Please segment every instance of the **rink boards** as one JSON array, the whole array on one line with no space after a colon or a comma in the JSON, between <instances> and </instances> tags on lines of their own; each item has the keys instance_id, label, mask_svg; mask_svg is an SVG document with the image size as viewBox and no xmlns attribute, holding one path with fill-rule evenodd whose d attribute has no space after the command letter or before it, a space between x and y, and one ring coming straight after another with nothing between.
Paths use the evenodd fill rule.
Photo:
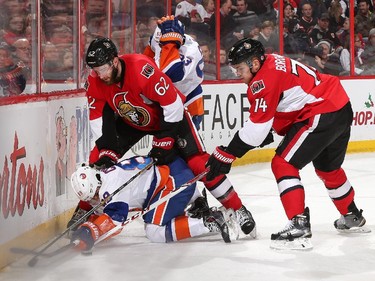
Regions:
<instances>
[{"instance_id":1,"label":"rink boards","mask_svg":"<svg viewBox=\"0 0 375 281\"><path fill-rule=\"evenodd\" d=\"M0 158L0 253L0 269L17 257L8 253L11 246L35 248L44 243L53 236L64 230L67 221L77 201L70 187L69 179L77 164L87 160L91 141L88 123L88 107L84 92L72 94L52 94L30 98L22 97L19 103L0 104L1 135ZM248 103L246 97L246 86L241 84L211 84L204 86L205 115L200 133L209 153L219 144L226 145L248 117ZM373 101L375 97L374 80L342 80L342 84L348 92L353 105L354 115L351 138L348 150L349 153L371 151L375 151L375 109ZM235 165L269 161L274 149L282 138L276 137L275 143L266 148L252 151L236 161ZM151 138L145 137L127 156L138 154L147 154L151 145Z\"/></svg>"}]
</instances>

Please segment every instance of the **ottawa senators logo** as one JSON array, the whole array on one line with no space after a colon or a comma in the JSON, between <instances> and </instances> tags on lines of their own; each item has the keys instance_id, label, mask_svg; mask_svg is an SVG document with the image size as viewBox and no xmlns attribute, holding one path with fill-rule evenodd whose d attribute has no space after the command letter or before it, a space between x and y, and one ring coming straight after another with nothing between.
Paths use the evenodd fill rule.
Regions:
<instances>
[{"instance_id":1,"label":"ottawa senators logo","mask_svg":"<svg viewBox=\"0 0 375 281\"><path fill-rule=\"evenodd\" d=\"M266 88L265 87L263 80L258 80L260 81L255 81L251 84L250 88L252 92L254 95L258 93L262 90Z\"/></svg>"},{"instance_id":2,"label":"ottawa senators logo","mask_svg":"<svg viewBox=\"0 0 375 281\"><path fill-rule=\"evenodd\" d=\"M143 108L138 106L133 106L130 102L126 100L126 96L128 92L122 92L116 94L113 99L113 103L117 110L119 115L123 118L136 125L142 127L148 125L150 120L150 116L147 111Z\"/></svg>"}]
</instances>

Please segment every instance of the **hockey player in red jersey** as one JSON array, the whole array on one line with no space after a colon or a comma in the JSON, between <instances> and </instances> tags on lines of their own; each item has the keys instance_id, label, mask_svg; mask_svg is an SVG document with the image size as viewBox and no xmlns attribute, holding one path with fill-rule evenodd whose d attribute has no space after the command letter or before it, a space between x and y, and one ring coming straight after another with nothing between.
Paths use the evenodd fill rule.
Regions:
<instances>
[{"instance_id":1,"label":"hockey player in red jersey","mask_svg":"<svg viewBox=\"0 0 375 281\"><path fill-rule=\"evenodd\" d=\"M78 248L84 251L89 251L98 239L107 239L120 233L129 214L129 210L146 208L169 194L194 177L191 171L180 157L176 157L169 165L154 165L139 176L130 184L113 196L109 202L100 210L94 214L72 234L72 241L77 241ZM203 218L192 218L187 216L184 210L189 203L199 192L195 183L170 198L164 203L151 210L143 215L146 235L152 242L172 242L209 233L220 233L227 244L239 237L233 210L225 210L214 207L209 209ZM127 181L151 162L151 158L138 156L123 160L111 167L100 171L87 165L79 167L73 174L71 178L72 187L78 198L93 207L110 195L115 192L117 188Z\"/></svg>"},{"instance_id":2,"label":"hockey player in red jersey","mask_svg":"<svg viewBox=\"0 0 375 281\"><path fill-rule=\"evenodd\" d=\"M276 179L282 204L289 220L288 225L281 231L271 235L272 248L311 248L311 227L308 207L305 208L305 192L298 172L309 163L313 164L317 175L324 183L330 197L341 216L334 224L337 231L352 232L364 232L368 230L363 227L366 221L354 202L354 190L341 166L344 160L349 139L353 113L349 99L338 78L336 77L319 73L314 69L292 59L274 54L266 56L262 44L255 40L245 38L235 43L228 53L229 61L241 79L248 85L247 95L250 105L250 117L235 135L227 147L221 146L217 147L206 164L211 167L206 179L210 180L219 175L228 173L234 160L260 144L266 139L271 129L284 138L277 148L271 164L272 171Z\"/></svg>"},{"instance_id":3,"label":"hockey player in red jersey","mask_svg":"<svg viewBox=\"0 0 375 281\"><path fill-rule=\"evenodd\" d=\"M97 117L101 116L102 135L95 141L99 152L98 159L90 159L90 162L99 167L108 167L112 165L145 135L153 135L152 148L149 155L157 160L157 164L166 164L172 161L178 155L184 159L195 175L202 173L209 156L191 119L184 107L185 96L174 86L169 77L157 68L154 61L145 55L137 54L127 54L118 56L116 47L112 41L107 38L98 38L91 42L88 48L86 56L86 62L93 70L87 81L87 95L90 107L90 124L96 126ZM208 181L204 177L203 182L212 195L227 209L232 208L235 212L242 231L246 234L255 235L255 223L251 214L242 203L229 180L222 175ZM180 35L161 25L160 28L163 34L160 39L161 44L182 40Z\"/></svg>"}]
</instances>

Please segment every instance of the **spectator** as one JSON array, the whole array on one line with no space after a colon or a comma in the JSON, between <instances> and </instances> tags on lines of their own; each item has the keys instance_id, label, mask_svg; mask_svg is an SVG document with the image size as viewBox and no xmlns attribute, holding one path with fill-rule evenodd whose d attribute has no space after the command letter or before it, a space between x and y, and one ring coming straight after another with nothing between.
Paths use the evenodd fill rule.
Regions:
<instances>
[{"instance_id":1,"label":"spectator","mask_svg":"<svg viewBox=\"0 0 375 281\"><path fill-rule=\"evenodd\" d=\"M204 61L204 66L203 70L204 74L204 80L215 80L216 78L216 66L211 50L211 48L208 42L201 42L200 45L201 50L203 59Z\"/></svg>"},{"instance_id":2,"label":"spectator","mask_svg":"<svg viewBox=\"0 0 375 281\"><path fill-rule=\"evenodd\" d=\"M60 56L61 56L59 51L57 47L52 43L51 42L47 42L47 43L43 45L43 63L42 67L43 77L46 80L54 80L59 78L59 71L61 67L62 62Z\"/></svg>"},{"instance_id":3,"label":"spectator","mask_svg":"<svg viewBox=\"0 0 375 281\"><path fill-rule=\"evenodd\" d=\"M220 49L220 76L221 80L224 80L237 79L237 77L230 66L229 67L228 61L227 54L226 50L222 47Z\"/></svg>"},{"instance_id":4,"label":"spectator","mask_svg":"<svg viewBox=\"0 0 375 281\"><path fill-rule=\"evenodd\" d=\"M236 7L237 7L237 11L233 14L233 18L235 22L236 25L235 32L240 34L236 36L239 40L243 38L244 38L244 34L249 34L251 26L260 25L260 21L257 15L256 15L254 11L252 11L248 10L248 5L246 1L247 0L237 0Z\"/></svg>"},{"instance_id":5,"label":"spectator","mask_svg":"<svg viewBox=\"0 0 375 281\"><path fill-rule=\"evenodd\" d=\"M337 0L333 0L328 10L328 12L330 19L329 27L331 31L336 33L340 28L342 28L345 21L345 17L342 16L342 13L343 9L339 1Z\"/></svg>"},{"instance_id":6,"label":"spectator","mask_svg":"<svg viewBox=\"0 0 375 281\"><path fill-rule=\"evenodd\" d=\"M304 4L308 3L311 5L312 9L312 17L315 18L319 18L321 15L322 14L327 12L327 9L324 3L324 0L301 0L299 3L299 7L297 10L297 14L300 15L301 15L301 9Z\"/></svg>"},{"instance_id":7,"label":"spectator","mask_svg":"<svg viewBox=\"0 0 375 281\"><path fill-rule=\"evenodd\" d=\"M365 65L365 69L362 73L362 75L374 75L375 73L375 28L372 28L369 32L368 41L366 45L365 46L364 51L362 55Z\"/></svg>"},{"instance_id":8,"label":"spectator","mask_svg":"<svg viewBox=\"0 0 375 281\"><path fill-rule=\"evenodd\" d=\"M0 45L0 96L13 96L21 94L24 90L26 85L26 80L23 74L22 67L15 64L12 58L11 53L11 48L3 41Z\"/></svg>"},{"instance_id":9,"label":"spectator","mask_svg":"<svg viewBox=\"0 0 375 281\"><path fill-rule=\"evenodd\" d=\"M215 4L214 0L203 0L202 2L202 6L203 6L205 11L203 16L203 20L205 23L209 23L211 16L214 14L215 10Z\"/></svg>"},{"instance_id":10,"label":"spectator","mask_svg":"<svg viewBox=\"0 0 375 281\"><path fill-rule=\"evenodd\" d=\"M146 22L147 22L149 18L154 17L160 18L166 15L167 13L163 4L163 1L157 0L138 0L137 3L137 21Z\"/></svg>"},{"instance_id":11,"label":"spectator","mask_svg":"<svg viewBox=\"0 0 375 281\"><path fill-rule=\"evenodd\" d=\"M204 22L204 18L206 17L206 12L203 6L199 4L194 0L184 0L179 3L176 8L175 15L178 19L180 21L185 25L187 34L193 33L197 34L198 38L203 38L209 36L209 25Z\"/></svg>"},{"instance_id":12,"label":"spectator","mask_svg":"<svg viewBox=\"0 0 375 281\"><path fill-rule=\"evenodd\" d=\"M176 8L175 15L178 19L179 20L187 26L187 27L191 25L191 23L202 23L204 20L205 15L205 11L204 7L200 4L199 4L194 0L184 0L179 3Z\"/></svg>"},{"instance_id":13,"label":"spectator","mask_svg":"<svg viewBox=\"0 0 375 281\"><path fill-rule=\"evenodd\" d=\"M31 77L32 65L32 54L31 49L32 51L31 45L28 39L24 38L21 38L14 42L13 46L14 48L14 59L15 63L23 68L23 73L27 81L30 81Z\"/></svg>"},{"instance_id":14,"label":"spectator","mask_svg":"<svg viewBox=\"0 0 375 281\"><path fill-rule=\"evenodd\" d=\"M308 55L309 65L312 66L322 73L338 76L343 70L339 59L339 55L333 51L333 44L329 41L323 39L316 45L313 52Z\"/></svg>"},{"instance_id":15,"label":"spectator","mask_svg":"<svg viewBox=\"0 0 375 281\"><path fill-rule=\"evenodd\" d=\"M260 26L257 25L250 27L250 29L248 37L255 40L258 40L260 32Z\"/></svg>"},{"instance_id":16,"label":"spectator","mask_svg":"<svg viewBox=\"0 0 375 281\"><path fill-rule=\"evenodd\" d=\"M74 67L73 52L70 50L66 50L62 55L62 66L60 70L59 71L60 76L60 80L64 80L65 83L68 83L73 81L74 79L74 72L73 74Z\"/></svg>"},{"instance_id":17,"label":"spectator","mask_svg":"<svg viewBox=\"0 0 375 281\"><path fill-rule=\"evenodd\" d=\"M9 20L6 24L4 30L5 32L3 36L4 41L9 45L13 45L14 42L19 39L25 37L25 32L26 24L24 16L20 15L12 15L9 19Z\"/></svg>"},{"instance_id":18,"label":"spectator","mask_svg":"<svg viewBox=\"0 0 375 281\"><path fill-rule=\"evenodd\" d=\"M274 28L274 23L271 21L266 21L262 23L260 33L258 40L260 42L261 42L265 49L266 54L268 54L273 53L278 51L278 37L276 33L275 35Z\"/></svg>"},{"instance_id":19,"label":"spectator","mask_svg":"<svg viewBox=\"0 0 375 281\"><path fill-rule=\"evenodd\" d=\"M361 33L363 37L367 39L368 35L371 28L375 27L375 17L373 13L369 10L370 6L368 2L368 0L358 0L357 3L357 7L358 9L357 14L355 17L355 32L357 33Z\"/></svg>"},{"instance_id":20,"label":"spectator","mask_svg":"<svg viewBox=\"0 0 375 281\"><path fill-rule=\"evenodd\" d=\"M221 43L225 46L223 47L227 47L231 46L233 42L237 40L235 36L233 36L234 26L235 28L235 22L231 13L232 1L230 0L220 0L220 35ZM213 39L217 38L216 37L216 14L213 14L211 17L209 25L210 25L210 34Z\"/></svg>"},{"instance_id":21,"label":"spectator","mask_svg":"<svg viewBox=\"0 0 375 281\"><path fill-rule=\"evenodd\" d=\"M361 56L364 51L363 46L364 48L364 43L361 34L355 34L354 39L354 56L355 60L354 64L355 66L354 71L357 75L362 73L363 71L363 61L361 57ZM342 75L349 75L350 73L351 58L350 53L350 37L348 36L345 43L344 47L340 54L340 62L344 71L339 74Z\"/></svg>"},{"instance_id":22,"label":"spectator","mask_svg":"<svg viewBox=\"0 0 375 281\"><path fill-rule=\"evenodd\" d=\"M313 9L311 4L307 3L306 3L301 6L301 15L299 19L299 24L302 28L302 29L307 35L311 30L317 23L317 18L315 17L313 17Z\"/></svg>"},{"instance_id":23,"label":"spectator","mask_svg":"<svg viewBox=\"0 0 375 281\"><path fill-rule=\"evenodd\" d=\"M7 0L3 2L4 8L4 15L8 16L19 15L23 15L23 16L27 15L27 11L25 3L25 1L19 0Z\"/></svg>"},{"instance_id":24,"label":"spectator","mask_svg":"<svg viewBox=\"0 0 375 281\"><path fill-rule=\"evenodd\" d=\"M333 44L333 48L340 46L340 42L338 38L336 37L335 33L330 30L329 25L330 16L326 13L323 13L318 20L318 22L310 32L308 35L309 35L310 45L312 46L316 46L321 39L330 40Z\"/></svg>"},{"instance_id":25,"label":"spectator","mask_svg":"<svg viewBox=\"0 0 375 281\"><path fill-rule=\"evenodd\" d=\"M261 0L263 1L255 0L247 0L248 6L252 8L250 9L255 12L258 16L261 22L263 22L267 20L272 21L275 25L277 18L277 14L274 8L273 7L273 0Z\"/></svg>"},{"instance_id":26,"label":"spectator","mask_svg":"<svg viewBox=\"0 0 375 281\"><path fill-rule=\"evenodd\" d=\"M339 29L336 33L337 38L339 39L341 47L342 46L344 46L346 41L346 38L349 37L350 31L350 21L348 17L346 17L344 23L343 22L343 27Z\"/></svg>"}]
</instances>

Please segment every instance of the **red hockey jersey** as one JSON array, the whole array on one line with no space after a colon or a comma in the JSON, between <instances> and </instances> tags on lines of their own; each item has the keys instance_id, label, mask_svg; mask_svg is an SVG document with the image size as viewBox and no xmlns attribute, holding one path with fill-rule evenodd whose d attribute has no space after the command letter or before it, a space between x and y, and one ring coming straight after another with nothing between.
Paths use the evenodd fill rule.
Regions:
<instances>
[{"instance_id":1,"label":"red hockey jersey","mask_svg":"<svg viewBox=\"0 0 375 281\"><path fill-rule=\"evenodd\" d=\"M349 101L348 97L338 78L334 76L319 73L314 69L292 59L274 54L268 55L263 65L248 85L247 96L250 103L250 114L249 118L239 133L240 138L246 143L253 146L258 146L266 137L271 127L280 135L284 135L293 123L302 121L317 114L332 112L339 110Z\"/></svg>"},{"instance_id":2,"label":"red hockey jersey","mask_svg":"<svg viewBox=\"0 0 375 281\"><path fill-rule=\"evenodd\" d=\"M154 61L146 56L139 54L128 54L118 57L125 62L125 75L122 81L118 84L108 85L101 81L94 71L89 75L86 86L87 95L90 111L90 122L102 117L102 109L107 102L113 110L128 124L140 130L149 131L156 131L160 129L161 118L170 123L178 122L182 120L183 116L185 98L173 85L169 77L157 68ZM99 137L101 134L101 127L97 125L98 133Z\"/></svg>"}]
</instances>

